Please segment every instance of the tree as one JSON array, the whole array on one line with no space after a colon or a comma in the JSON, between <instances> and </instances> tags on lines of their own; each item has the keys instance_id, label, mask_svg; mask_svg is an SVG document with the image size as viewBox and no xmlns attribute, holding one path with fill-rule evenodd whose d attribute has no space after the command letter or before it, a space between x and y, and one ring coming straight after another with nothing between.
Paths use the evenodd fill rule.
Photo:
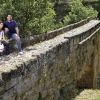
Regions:
<instances>
[{"instance_id":1,"label":"tree","mask_svg":"<svg viewBox=\"0 0 100 100\"><path fill-rule=\"evenodd\" d=\"M99 11L98 16L100 20L100 0L98 0L98 13Z\"/></svg>"},{"instance_id":2,"label":"tree","mask_svg":"<svg viewBox=\"0 0 100 100\"><path fill-rule=\"evenodd\" d=\"M72 0L69 2L70 10L69 14L65 16L64 21L65 26L67 24L73 23L79 21L88 17L97 17L97 13L98 14L96 10L95 11L92 7L90 8L86 7L82 4L81 0Z\"/></svg>"},{"instance_id":3,"label":"tree","mask_svg":"<svg viewBox=\"0 0 100 100\"><path fill-rule=\"evenodd\" d=\"M4 17L8 14L14 15L13 16L16 21L17 19L18 24L21 28L20 27L23 36L27 35L28 31L30 31L35 34L38 34L46 32L53 29L54 27L53 28L54 24L54 19L55 13L51 4L49 1L50 0L0 0L2 4L0 8L0 16L4 21Z\"/></svg>"},{"instance_id":4,"label":"tree","mask_svg":"<svg viewBox=\"0 0 100 100\"><path fill-rule=\"evenodd\" d=\"M55 13L50 2L47 0L37 0L33 8L35 9L33 13L33 16L31 20L30 19L28 26L29 24L29 29L34 29L32 30L36 33L43 33L51 30L54 29L54 19Z\"/></svg>"},{"instance_id":5,"label":"tree","mask_svg":"<svg viewBox=\"0 0 100 100\"><path fill-rule=\"evenodd\" d=\"M0 19L5 20L5 16L8 14L11 14L18 23L19 27L20 27L20 31L22 36L27 36L29 32L33 34L39 34L47 32L57 28L61 27L65 25L79 21L90 16L92 17L96 17L97 16L97 12L92 8L85 7L82 3L81 0L65 0L67 3L66 7L64 6L60 8L64 8L61 10L64 10L64 15L60 13L59 14L64 16L61 16L61 18L56 16L60 16L57 13L57 11L55 15L54 6L53 4L56 3L58 3L64 0L32 0L0 0ZM50 1L54 2L54 3L50 3L52 2ZM57 20L58 17L58 22Z\"/></svg>"}]
</instances>

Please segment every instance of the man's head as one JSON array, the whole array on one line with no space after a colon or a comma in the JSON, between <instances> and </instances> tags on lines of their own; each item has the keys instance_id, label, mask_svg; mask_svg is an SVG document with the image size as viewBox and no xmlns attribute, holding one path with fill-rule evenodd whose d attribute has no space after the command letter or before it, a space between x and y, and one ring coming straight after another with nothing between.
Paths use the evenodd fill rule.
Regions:
<instances>
[{"instance_id":1,"label":"man's head","mask_svg":"<svg viewBox=\"0 0 100 100\"><path fill-rule=\"evenodd\" d=\"M7 15L7 21L11 21L12 19L12 15Z\"/></svg>"}]
</instances>

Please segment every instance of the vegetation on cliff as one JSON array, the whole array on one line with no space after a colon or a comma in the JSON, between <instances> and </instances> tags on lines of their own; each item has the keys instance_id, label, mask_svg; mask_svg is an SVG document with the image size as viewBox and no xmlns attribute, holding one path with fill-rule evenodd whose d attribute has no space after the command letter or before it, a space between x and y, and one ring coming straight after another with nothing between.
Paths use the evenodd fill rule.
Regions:
<instances>
[{"instance_id":1,"label":"vegetation on cliff","mask_svg":"<svg viewBox=\"0 0 100 100\"><path fill-rule=\"evenodd\" d=\"M0 19L5 20L5 16L8 14L14 15L13 16L16 21L17 21L19 26L21 30L22 36L25 36L34 34L38 34L45 33L49 31L53 30L57 28L62 27L71 23L73 23L81 20L88 17L95 17L97 16L97 12L92 8L84 7L81 1L82 0L69 0L66 7L65 5L64 8L65 6L64 10L66 10L63 17L61 16L62 17L61 20L57 20L57 15L58 17L61 13L60 12L58 16L57 13L55 10L55 5L61 1L59 0L27 0L0 0Z\"/></svg>"},{"instance_id":2,"label":"vegetation on cliff","mask_svg":"<svg viewBox=\"0 0 100 100\"><path fill-rule=\"evenodd\" d=\"M96 17L98 13L97 12L97 11L92 8L93 7L89 8L84 6L80 0L72 0L69 2L70 12L68 13L69 14L64 17L64 22L65 26L67 24L73 23L79 21L88 17Z\"/></svg>"}]
</instances>

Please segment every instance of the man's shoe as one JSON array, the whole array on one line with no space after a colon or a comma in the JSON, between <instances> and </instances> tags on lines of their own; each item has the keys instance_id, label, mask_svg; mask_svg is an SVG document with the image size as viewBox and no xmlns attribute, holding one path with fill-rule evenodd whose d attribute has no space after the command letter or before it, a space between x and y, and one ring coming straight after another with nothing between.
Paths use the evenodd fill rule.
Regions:
<instances>
[{"instance_id":1,"label":"man's shoe","mask_svg":"<svg viewBox=\"0 0 100 100\"><path fill-rule=\"evenodd\" d=\"M20 51L19 54L22 55L23 55L23 51Z\"/></svg>"}]
</instances>

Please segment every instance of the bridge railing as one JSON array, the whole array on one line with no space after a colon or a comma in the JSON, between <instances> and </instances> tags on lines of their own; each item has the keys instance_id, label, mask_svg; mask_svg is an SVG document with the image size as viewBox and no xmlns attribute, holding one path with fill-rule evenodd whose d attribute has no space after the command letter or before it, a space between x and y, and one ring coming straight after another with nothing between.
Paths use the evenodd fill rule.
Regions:
<instances>
[{"instance_id":1,"label":"bridge railing","mask_svg":"<svg viewBox=\"0 0 100 100\"><path fill-rule=\"evenodd\" d=\"M35 43L39 43L39 42L51 39L57 36L58 35L62 34L73 29L83 25L89 22L91 19L89 16L88 18L76 23L72 24L66 26L55 30L50 32L38 35L35 35L24 38L22 38L22 43L23 47L24 47L35 44Z\"/></svg>"}]
</instances>

